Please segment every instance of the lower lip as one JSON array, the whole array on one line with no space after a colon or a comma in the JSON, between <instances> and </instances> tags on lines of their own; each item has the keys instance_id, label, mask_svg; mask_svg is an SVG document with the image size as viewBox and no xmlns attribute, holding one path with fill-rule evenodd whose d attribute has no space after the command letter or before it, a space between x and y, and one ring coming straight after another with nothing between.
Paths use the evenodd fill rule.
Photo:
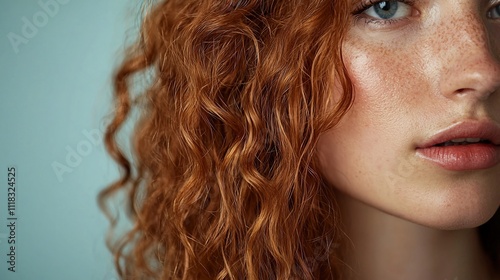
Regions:
<instances>
[{"instance_id":1,"label":"lower lip","mask_svg":"<svg viewBox=\"0 0 500 280\"><path fill-rule=\"evenodd\" d=\"M448 170L455 171L477 170L490 168L496 165L500 162L500 147L496 145L479 143L477 144L460 145L450 146L435 146L427 148L423 148L417 149L417 154L421 155L422 157L431 161Z\"/></svg>"}]
</instances>

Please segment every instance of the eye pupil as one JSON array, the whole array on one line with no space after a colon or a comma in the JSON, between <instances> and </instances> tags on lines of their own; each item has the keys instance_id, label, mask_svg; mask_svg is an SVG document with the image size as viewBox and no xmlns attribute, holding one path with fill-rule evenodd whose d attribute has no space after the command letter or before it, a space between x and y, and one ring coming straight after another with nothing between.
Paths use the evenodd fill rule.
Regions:
<instances>
[{"instance_id":1,"label":"eye pupil","mask_svg":"<svg viewBox=\"0 0 500 280\"><path fill-rule=\"evenodd\" d=\"M385 11L391 10L390 9L390 4L388 2L384 1L379 3L378 2L379 9L381 9Z\"/></svg>"},{"instance_id":2,"label":"eye pupil","mask_svg":"<svg viewBox=\"0 0 500 280\"><path fill-rule=\"evenodd\" d=\"M499 5L495 7L494 12L494 16L498 17L496 18L500 17L500 5Z\"/></svg>"},{"instance_id":3,"label":"eye pupil","mask_svg":"<svg viewBox=\"0 0 500 280\"><path fill-rule=\"evenodd\" d=\"M493 19L500 19L500 5L497 5L488 12L488 17L492 18Z\"/></svg>"},{"instance_id":4,"label":"eye pupil","mask_svg":"<svg viewBox=\"0 0 500 280\"><path fill-rule=\"evenodd\" d=\"M396 13L398 9L398 1L381 1L373 6L376 14L379 16L384 19L388 19L394 16Z\"/></svg>"}]
</instances>

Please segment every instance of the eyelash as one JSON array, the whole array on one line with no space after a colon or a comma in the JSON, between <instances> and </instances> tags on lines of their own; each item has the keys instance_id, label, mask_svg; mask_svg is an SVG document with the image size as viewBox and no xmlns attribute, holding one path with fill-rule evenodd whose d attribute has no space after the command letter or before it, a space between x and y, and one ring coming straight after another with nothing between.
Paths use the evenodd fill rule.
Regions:
<instances>
[{"instance_id":1,"label":"eyelash","mask_svg":"<svg viewBox=\"0 0 500 280\"><path fill-rule=\"evenodd\" d=\"M370 17L363 14L366 10L378 3L385 2L380 0L365 0L359 4L357 4L352 14L353 14L355 21L363 20L366 25L370 24L381 25L388 25L400 22L405 20L408 18L388 19L379 19ZM398 0L397 2L403 3L413 8L414 4L417 0ZM490 9L495 7L500 4L500 1L494 1L494 2Z\"/></svg>"},{"instance_id":2,"label":"eyelash","mask_svg":"<svg viewBox=\"0 0 500 280\"><path fill-rule=\"evenodd\" d=\"M491 12L492 14L492 9L493 9L498 6L500 5L500 1L494 1L494 3L492 3L492 5L489 10L488 13L489 16Z\"/></svg>"},{"instance_id":3,"label":"eyelash","mask_svg":"<svg viewBox=\"0 0 500 280\"><path fill-rule=\"evenodd\" d=\"M376 0L366 0L358 4L357 4L353 12L353 15L356 21L363 20L365 24L374 24L379 25L392 24L397 23L401 21L406 20L406 18L392 19L381 19L373 18L368 16L364 16L362 13L374 5L386 1ZM399 0L398 2L400 2L408 5L412 8L415 0Z\"/></svg>"}]
</instances>

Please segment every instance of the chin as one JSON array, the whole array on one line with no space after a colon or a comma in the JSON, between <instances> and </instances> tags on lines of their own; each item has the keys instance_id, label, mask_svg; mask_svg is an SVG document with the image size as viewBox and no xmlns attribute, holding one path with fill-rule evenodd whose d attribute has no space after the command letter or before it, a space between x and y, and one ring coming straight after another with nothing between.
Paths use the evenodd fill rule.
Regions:
<instances>
[{"instance_id":1,"label":"chin","mask_svg":"<svg viewBox=\"0 0 500 280\"><path fill-rule=\"evenodd\" d=\"M458 216L454 215L444 216L439 219L429 220L430 219L425 220L423 219L420 224L424 226L436 229L443 230L460 230L467 229L476 228L482 225L492 218L496 211L485 211L476 215ZM419 223L419 221L416 222Z\"/></svg>"},{"instance_id":2,"label":"chin","mask_svg":"<svg viewBox=\"0 0 500 280\"><path fill-rule=\"evenodd\" d=\"M498 175L494 175L489 172L470 172L469 174L463 173L445 176L429 176L425 183L420 182L413 186L412 196L409 192L404 196L412 198L406 202L413 204L413 211L408 211L408 219L429 227L446 230L455 230L473 228L477 227L485 223L493 217L500 205L500 188Z\"/></svg>"},{"instance_id":3,"label":"chin","mask_svg":"<svg viewBox=\"0 0 500 280\"><path fill-rule=\"evenodd\" d=\"M425 210L412 212L405 219L427 227L443 230L457 230L474 228L478 227L487 222L495 215L499 207L498 195L494 195L487 197L475 194L477 196L462 196L455 199L447 197L446 199L440 200L435 197L431 198L433 203L428 204Z\"/></svg>"}]
</instances>

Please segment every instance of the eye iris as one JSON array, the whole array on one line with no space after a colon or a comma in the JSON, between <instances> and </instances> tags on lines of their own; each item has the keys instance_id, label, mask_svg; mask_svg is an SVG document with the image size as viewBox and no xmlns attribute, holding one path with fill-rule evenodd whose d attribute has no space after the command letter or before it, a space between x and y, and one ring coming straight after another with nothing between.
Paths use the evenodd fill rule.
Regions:
<instances>
[{"instance_id":1,"label":"eye iris","mask_svg":"<svg viewBox=\"0 0 500 280\"><path fill-rule=\"evenodd\" d=\"M396 13L398 9L398 1L383 1L378 3L373 6L374 8L375 13L383 19L388 19L394 16Z\"/></svg>"},{"instance_id":2,"label":"eye iris","mask_svg":"<svg viewBox=\"0 0 500 280\"><path fill-rule=\"evenodd\" d=\"M500 5L498 6L497 6L494 8L493 17L498 18L500 17Z\"/></svg>"}]
</instances>

